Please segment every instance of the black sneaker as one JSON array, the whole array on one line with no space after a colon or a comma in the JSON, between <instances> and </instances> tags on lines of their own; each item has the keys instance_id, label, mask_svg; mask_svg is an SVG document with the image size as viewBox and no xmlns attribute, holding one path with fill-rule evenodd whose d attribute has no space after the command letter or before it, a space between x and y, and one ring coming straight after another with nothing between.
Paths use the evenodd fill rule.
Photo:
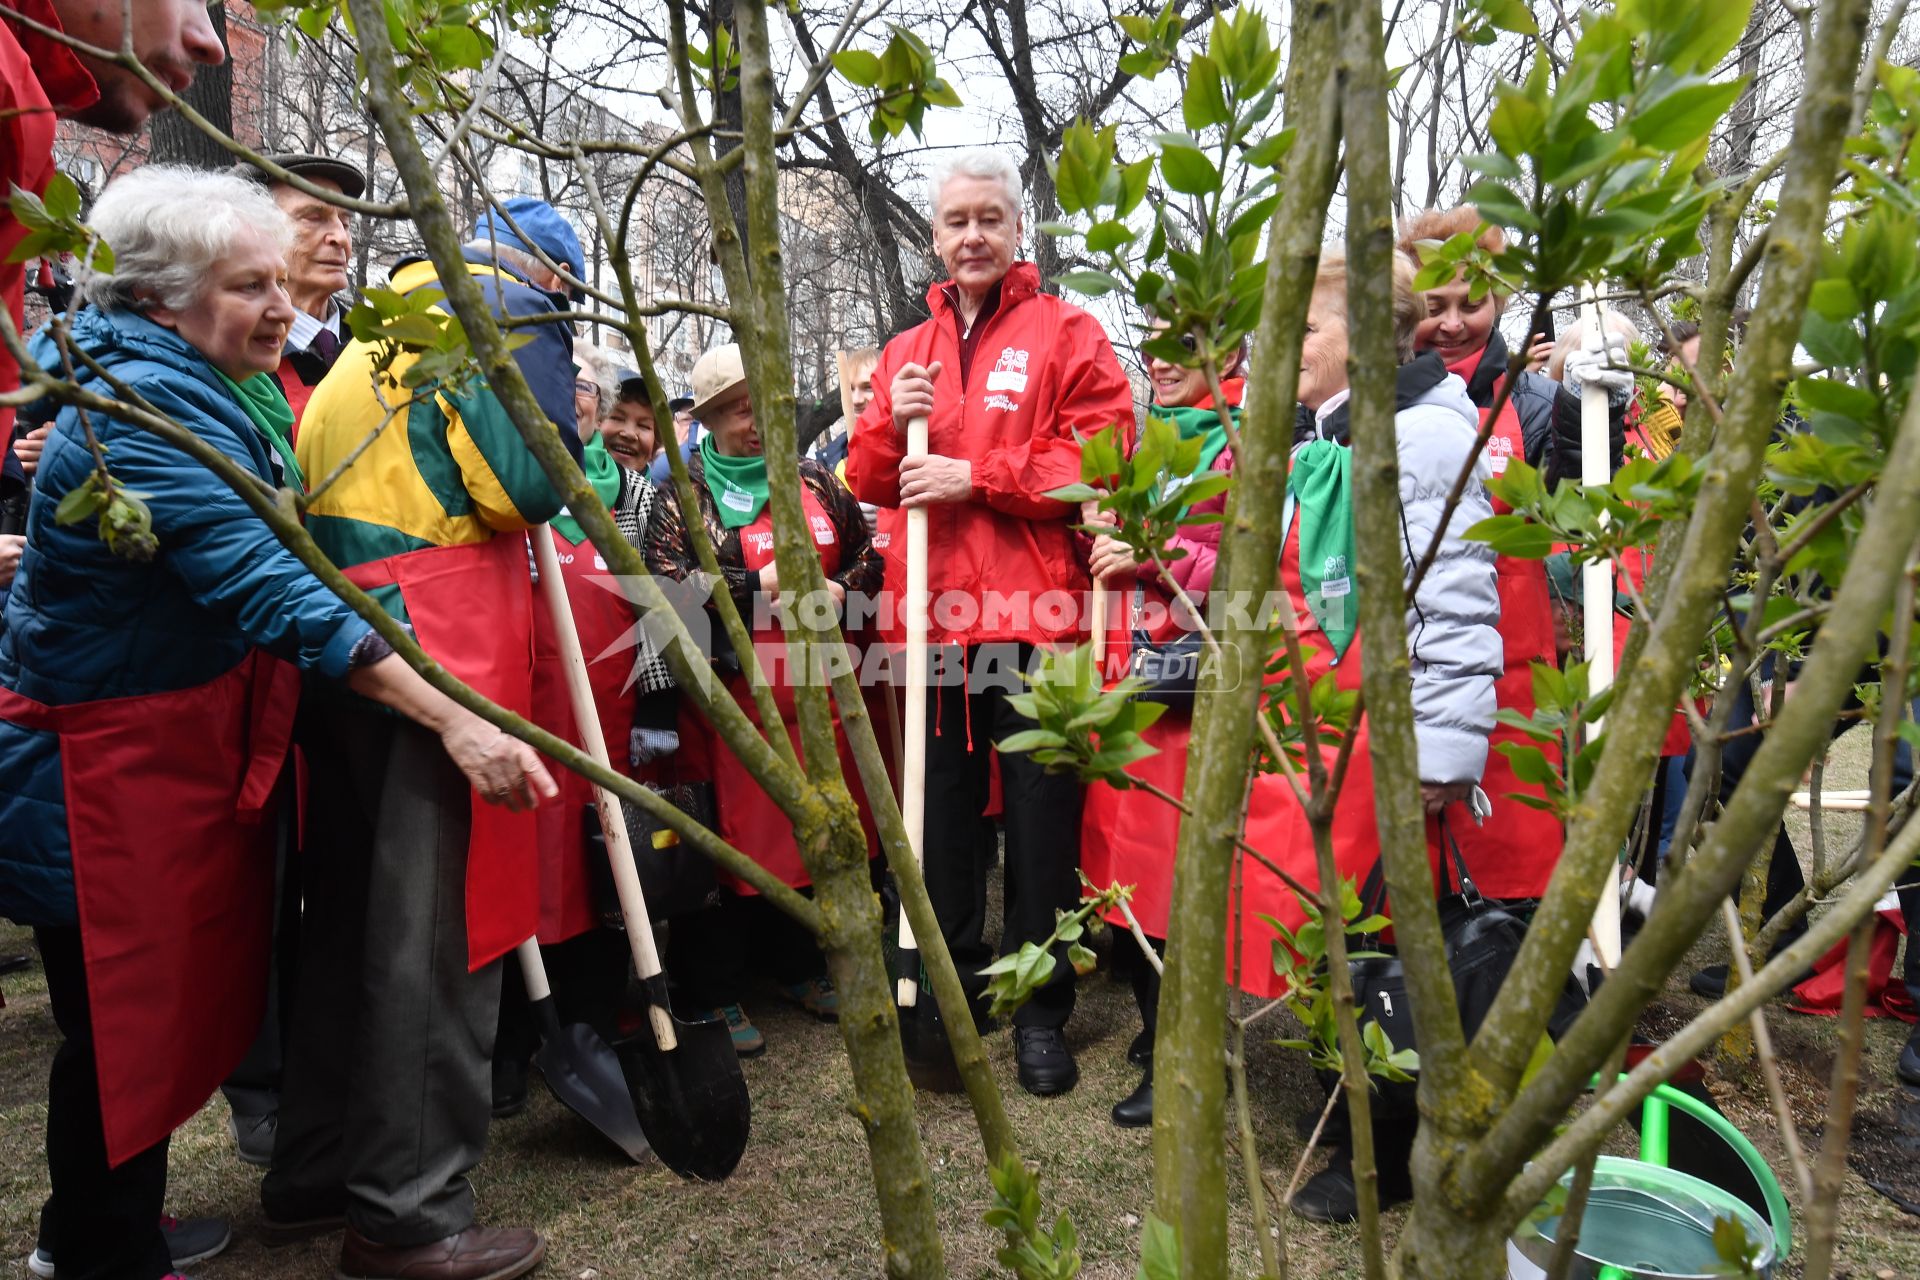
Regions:
<instances>
[{"instance_id":1,"label":"black sneaker","mask_svg":"<svg viewBox=\"0 0 1920 1280\"><path fill-rule=\"evenodd\" d=\"M1920 1026L1916 1026L1910 1035L1897 1060L1895 1069L1897 1078L1907 1085L1920 1087Z\"/></svg>"},{"instance_id":2,"label":"black sneaker","mask_svg":"<svg viewBox=\"0 0 1920 1280\"><path fill-rule=\"evenodd\" d=\"M1718 1000L1724 997L1728 986L1729 968L1728 964L1716 964L1695 972L1690 976L1688 986L1693 993L1709 1000ZM1789 991L1811 976L1813 971L1809 969L1794 977L1788 984Z\"/></svg>"},{"instance_id":3,"label":"black sneaker","mask_svg":"<svg viewBox=\"0 0 1920 1280\"><path fill-rule=\"evenodd\" d=\"M1127 1061L1137 1067L1146 1067L1152 1059L1154 1046L1154 1037L1152 1031L1144 1028L1131 1040L1126 1053Z\"/></svg>"},{"instance_id":4,"label":"black sneaker","mask_svg":"<svg viewBox=\"0 0 1920 1280\"><path fill-rule=\"evenodd\" d=\"M1036 1096L1051 1096L1067 1093L1078 1081L1078 1067L1060 1029L1051 1027L1014 1027L1014 1038L1018 1080L1023 1089Z\"/></svg>"}]
</instances>

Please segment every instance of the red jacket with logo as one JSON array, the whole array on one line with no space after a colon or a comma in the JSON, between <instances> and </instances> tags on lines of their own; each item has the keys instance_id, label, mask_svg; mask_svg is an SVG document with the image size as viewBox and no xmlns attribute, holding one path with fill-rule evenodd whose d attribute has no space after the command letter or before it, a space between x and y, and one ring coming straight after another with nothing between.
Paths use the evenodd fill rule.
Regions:
<instances>
[{"instance_id":1,"label":"red jacket with logo","mask_svg":"<svg viewBox=\"0 0 1920 1280\"><path fill-rule=\"evenodd\" d=\"M4 261L26 233L5 204L4 195L15 185L41 195L55 170L53 147L57 112L63 114L84 108L98 99L98 86L70 48L8 19L16 12L52 28L61 25L48 0L0 0L0 298L18 328L24 324L24 264ZM19 386L19 371L10 354L0 345L0 393ZM15 411L0 407L0 449L10 437Z\"/></svg>"},{"instance_id":2,"label":"red jacket with logo","mask_svg":"<svg viewBox=\"0 0 1920 1280\"><path fill-rule=\"evenodd\" d=\"M937 282L927 293L932 318L888 342L873 375L874 398L851 432L845 478L857 497L882 507L875 542L885 556L886 599L905 601L905 513L897 508L904 437L892 424L891 382L902 365L942 363L928 432L931 453L970 461L974 490L968 501L933 505L929 509L931 640L964 644L1014 640L1048 643L1081 637L1088 576L1072 528L1078 508L1043 496L1082 479L1077 439L1119 423L1123 442L1130 442L1135 420L1133 395L1102 325L1088 313L1040 290L1035 265L1016 261L1003 281L999 305L983 322L969 375L961 379L960 324L953 285ZM893 639L905 629L897 610L882 609L878 620Z\"/></svg>"}]
</instances>

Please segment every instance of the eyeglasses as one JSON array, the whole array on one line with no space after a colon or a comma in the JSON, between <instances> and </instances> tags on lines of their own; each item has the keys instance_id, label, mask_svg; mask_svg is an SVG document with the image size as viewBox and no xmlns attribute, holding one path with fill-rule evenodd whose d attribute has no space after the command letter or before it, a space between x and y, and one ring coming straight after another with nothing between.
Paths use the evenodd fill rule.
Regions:
<instances>
[{"instance_id":1,"label":"eyeglasses","mask_svg":"<svg viewBox=\"0 0 1920 1280\"><path fill-rule=\"evenodd\" d=\"M1198 344L1193 334L1189 333L1178 334L1177 340L1183 349L1189 354L1197 352ZM1146 343L1142 343L1139 349L1139 353L1143 361L1149 361L1165 358L1151 354ZM1161 337L1168 336L1162 333Z\"/></svg>"},{"instance_id":2,"label":"eyeglasses","mask_svg":"<svg viewBox=\"0 0 1920 1280\"><path fill-rule=\"evenodd\" d=\"M598 383L582 379L577 379L574 383L574 390L577 395L588 395L598 397L600 390Z\"/></svg>"}]
</instances>

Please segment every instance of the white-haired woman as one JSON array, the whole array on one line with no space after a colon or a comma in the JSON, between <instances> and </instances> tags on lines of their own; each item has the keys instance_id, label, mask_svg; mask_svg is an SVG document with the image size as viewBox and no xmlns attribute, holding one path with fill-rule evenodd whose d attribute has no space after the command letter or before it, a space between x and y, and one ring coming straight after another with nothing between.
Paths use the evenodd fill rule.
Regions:
<instances>
[{"instance_id":1,"label":"white-haired woman","mask_svg":"<svg viewBox=\"0 0 1920 1280\"><path fill-rule=\"evenodd\" d=\"M574 391L577 434L583 443L599 431L600 422L614 410L619 387L618 373L609 353L597 345L577 340L574 345Z\"/></svg>"},{"instance_id":2,"label":"white-haired woman","mask_svg":"<svg viewBox=\"0 0 1920 1280\"><path fill-rule=\"evenodd\" d=\"M26 553L0 623L0 913L35 928L62 1041L49 1082L48 1155L52 1188L41 1245L63 1273L157 1280L226 1243L224 1223L193 1244L160 1224L169 1135L234 1067L252 1040L264 997L272 893L271 818L302 669L384 702L425 727L482 793L522 806L554 791L535 754L434 692L288 551L229 485L161 436L105 413L80 414L48 397L25 411L54 419L28 520ZM287 436L292 414L272 377L294 312L284 290L289 225L264 190L234 175L152 166L114 181L97 202L90 222L114 250L114 270L84 282L90 302L67 333L36 338L34 358L100 395L133 394L228 457L262 487L303 485ZM142 546L122 528L107 538L84 493L98 481L89 425L119 491L140 497L151 517L151 539ZM81 503L82 518L60 522L65 501Z\"/></svg>"}]
</instances>

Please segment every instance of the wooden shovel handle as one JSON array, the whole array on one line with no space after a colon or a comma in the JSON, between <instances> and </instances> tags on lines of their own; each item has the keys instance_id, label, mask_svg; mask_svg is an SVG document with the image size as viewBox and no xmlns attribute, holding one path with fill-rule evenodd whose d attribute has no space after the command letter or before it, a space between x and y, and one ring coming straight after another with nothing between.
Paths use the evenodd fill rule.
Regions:
<instances>
[{"instance_id":1,"label":"wooden shovel handle","mask_svg":"<svg viewBox=\"0 0 1920 1280\"><path fill-rule=\"evenodd\" d=\"M1104 686L1104 663L1106 651L1109 592L1105 578L1097 577L1092 580L1089 624L1092 659L1099 674L1098 680Z\"/></svg>"},{"instance_id":2,"label":"wooden shovel handle","mask_svg":"<svg viewBox=\"0 0 1920 1280\"><path fill-rule=\"evenodd\" d=\"M595 762L607 768L611 766L565 584L549 528L542 524L531 531L541 592L552 617L574 717L583 746ZM619 797L596 784L594 791L596 808L603 829L615 887L638 976L645 981L658 975L662 969ZM663 1052L671 1051L678 1045L669 1010L657 1004L649 1005L649 1018L656 1042Z\"/></svg>"},{"instance_id":3,"label":"wooden shovel handle","mask_svg":"<svg viewBox=\"0 0 1920 1280\"><path fill-rule=\"evenodd\" d=\"M925 812L929 611L928 559L929 555L928 511L923 505L908 509L906 520L905 670L904 743L902 766L902 819L917 864L923 864ZM929 444L929 420L923 417L909 421L907 455L926 455ZM902 975L897 982L897 1005L908 1009L917 1005L918 979ZM918 949L908 914L903 908L899 920L899 946L904 952Z\"/></svg>"}]
</instances>

